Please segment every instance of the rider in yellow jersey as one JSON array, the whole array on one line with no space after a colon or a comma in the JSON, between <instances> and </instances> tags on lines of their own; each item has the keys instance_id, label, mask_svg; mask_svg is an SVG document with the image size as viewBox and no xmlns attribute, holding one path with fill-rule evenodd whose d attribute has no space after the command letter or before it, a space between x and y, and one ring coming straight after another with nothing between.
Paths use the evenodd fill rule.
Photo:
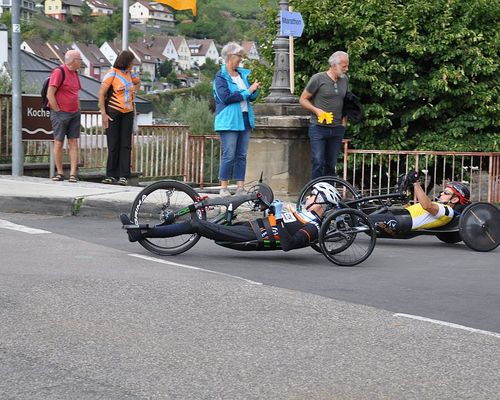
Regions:
<instances>
[{"instance_id":1,"label":"rider in yellow jersey","mask_svg":"<svg viewBox=\"0 0 500 400\"><path fill-rule=\"evenodd\" d=\"M417 172L412 171L407 174L407 179L413 184L417 203L409 206L403 209L388 209L381 212L376 212L369 215L370 219L378 229L391 234L407 232L411 230L415 230L442 227L447 224L453 219L454 215L459 214L462 208L470 202L470 190L466 185L455 181L448 183L436 201L432 201L425 193L420 184Z\"/></svg>"}]
</instances>

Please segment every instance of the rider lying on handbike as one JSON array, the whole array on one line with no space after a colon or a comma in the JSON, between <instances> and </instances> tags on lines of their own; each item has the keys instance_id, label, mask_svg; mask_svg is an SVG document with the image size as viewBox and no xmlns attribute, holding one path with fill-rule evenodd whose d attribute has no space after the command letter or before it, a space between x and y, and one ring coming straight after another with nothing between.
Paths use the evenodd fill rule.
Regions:
<instances>
[{"instance_id":1,"label":"rider lying on handbike","mask_svg":"<svg viewBox=\"0 0 500 400\"><path fill-rule=\"evenodd\" d=\"M425 193L420 184L419 173L415 171L411 171L405 176L409 183L413 185L417 202L405 208L395 209L386 209L369 214L368 216L378 230L392 235L417 230L435 228L443 226L447 224L453 219L454 215L459 215L465 206L470 203L470 190L466 185L455 181L448 183L436 201L432 201Z\"/></svg>"},{"instance_id":2,"label":"rider lying on handbike","mask_svg":"<svg viewBox=\"0 0 500 400\"><path fill-rule=\"evenodd\" d=\"M232 225L223 225L203 220L199 218L193 206L190 220L177 223L155 225L154 227L144 228L133 224L125 213L120 216L121 221L128 234L130 242L134 242L146 238L161 238L172 237L187 234L197 234L216 241L234 243L257 242L259 249L264 249L264 243L274 249L278 245L285 251L309 246L313 242L317 240L322 221L325 211L337 205L341 198L337 190L331 184L320 182L314 185L310 196L306 198L305 207L300 211L295 211L289 205L288 210L283 210L283 203L276 199L271 205L273 213L266 218L236 223Z\"/></svg>"}]
</instances>

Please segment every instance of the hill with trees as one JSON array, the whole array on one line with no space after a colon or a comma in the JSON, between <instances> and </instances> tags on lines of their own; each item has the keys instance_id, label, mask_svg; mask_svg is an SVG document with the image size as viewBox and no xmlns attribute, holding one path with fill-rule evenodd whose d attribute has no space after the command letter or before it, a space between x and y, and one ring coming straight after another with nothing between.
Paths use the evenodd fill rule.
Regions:
<instances>
[{"instance_id":1,"label":"hill with trees","mask_svg":"<svg viewBox=\"0 0 500 400\"><path fill-rule=\"evenodd\" d=\"M198 0L198 11L195 19L189 11L174 11L177 23L175 28L165 28L164 30L135 25L131 26L129 30L129 41L133 41L147 33L181 35L191 38L207 38L214 39L218 44L223 44L231 40L254 40L256 36L257 15L259 10L259 0L249 0L242 2L238 0ZM91 16L90 7L86 6L82 7L82 14L79 22L74 18L70 18L66 21L61 21L39 14L35 14L31 21L22 21L22 33L23 39L36 37L51 41L56 41L68 43L75 42L92 42L98 45L116 38L121 38L122 24L122 0L112 0L115 10L112 16ZM10 13L6 12L0 17L0 23L11 26Z\"/></svg>"}]
</instances>

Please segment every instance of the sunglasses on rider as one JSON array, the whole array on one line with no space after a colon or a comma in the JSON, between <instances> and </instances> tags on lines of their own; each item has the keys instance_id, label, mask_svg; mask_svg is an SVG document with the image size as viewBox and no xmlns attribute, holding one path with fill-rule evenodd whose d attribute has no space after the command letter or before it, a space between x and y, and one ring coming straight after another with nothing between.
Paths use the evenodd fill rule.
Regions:
<instances>
[{"instance_id":1,"label":"sunglasses on rider","mask_svg":"<svg viewBox=\"0 0 500 400\"><path fill-rule=\"evenodd\" d=\"M443 190L445 191L441 191L440 194L443 195L443 194L447 196L451 196L455 194L453 192L448 190Z\"/></svg>"}]
</instances>

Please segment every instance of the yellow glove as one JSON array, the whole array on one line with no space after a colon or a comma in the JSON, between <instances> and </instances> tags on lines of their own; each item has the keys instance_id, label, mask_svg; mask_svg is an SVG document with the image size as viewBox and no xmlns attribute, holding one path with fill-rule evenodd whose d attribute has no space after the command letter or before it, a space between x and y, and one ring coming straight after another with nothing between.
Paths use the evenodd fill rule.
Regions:
<instances>
[{"instance_id":1,"label":"yellow glove","mask_svg":"<svg viewBox=\"0 0 500 400\"><path fill-rule=\"evenodd\" d=\"M332 112L322 112L318 117L318 122L321 123L332 124L333 122L333 117L334 117Z\"/></svg>"}]
</instances>

